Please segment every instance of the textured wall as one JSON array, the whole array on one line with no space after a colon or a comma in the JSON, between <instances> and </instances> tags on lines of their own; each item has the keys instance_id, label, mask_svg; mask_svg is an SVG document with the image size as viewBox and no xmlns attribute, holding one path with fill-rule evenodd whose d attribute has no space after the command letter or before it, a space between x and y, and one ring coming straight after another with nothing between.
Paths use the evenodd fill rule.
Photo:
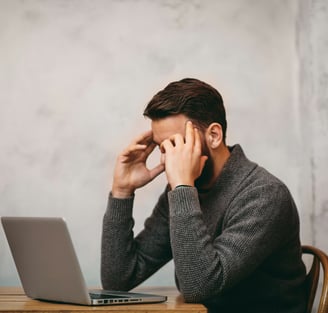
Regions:
<instances>
[{"instance_id":1,"label":"textured wall","mask_svg":"<svg viewBox=\"0 0 328 313\"><path fill-rule=\"evenodd\" d=\"M327 239L328 229L328 196L327 192L328 180L328 87L328 2L324 0L303 0L300 3L297 27L297 50L299 54L299 102L301 141L301 147L303 162L300 171L300 202L306 207L303 211L303 219L308 225L306 230L313 243L328 252L328 243Z\"/></svg>"},{"instance_id":2,"label":"textured wall","mask_svg":"<svg viewBox=\"0 0 328 313\"><path fill-rule=\"evenodd\" d=\"M317 178L324 169L324 160L318 155L328 130L321 130L316 118L323 119L324 103L319 104L319 95L310 99L315 103L311 109L305 105L311 92L302 95L299 105L298 85L306 89L309 83L306 79L299 81L299 71L310 71L307 63L313 56L304 45L304 62L299 66L296 42L297 32L308 31L305 18L296 15L296 1L227 0L189 1L176 0L76 1L34 1L0 0L0 215L19 215L66 216L88 284L99 285L99 265L101 221L105 209L115 156L135 134L149 128L149 123L142 116L142 110L151 96L170 81L189 76L205 80L219 89L225 99L228 116L228 144L241 143L249 157L269 169L286 183L294 195L302 217L302 239L307 242L312 240L312 208L322 213L324 192L319 180L313 181L314 172ZM136 232L142 227L142 222L150 212L165 183L163 176L142 190L138 191L135 206ZM0 285L18 284L18 278L1 228L0 231ZM146 283L156 285L173 283L173 265L172 262ZM303 127L304 121L309 124L311 135ZM319 82L327 76L323 75L312 79ZM302 135L307 136L309 146L304 144ZM315 56L324 52L322 46ZM317 167L313 172L313 159ZM156 155L151 162L158 162Z\"/></svg>"}]
</instances>

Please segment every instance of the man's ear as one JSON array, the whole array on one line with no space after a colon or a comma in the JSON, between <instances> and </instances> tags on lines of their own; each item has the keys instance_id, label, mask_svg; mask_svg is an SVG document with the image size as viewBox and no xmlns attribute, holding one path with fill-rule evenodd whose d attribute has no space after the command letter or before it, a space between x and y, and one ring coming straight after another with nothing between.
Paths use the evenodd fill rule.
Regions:
<instances>
[{"instance_id":1,"label":"man's ear","mask_svg":"<svg viewBox=\"0 0 328 313\"><path fill-rule=\"evenodd\" d=\"M207 128L206 133L206 139L209 147L210 147L213 149L215 149L219 147L223 140L223 134L221 125L218 123L213 123Z\"/></svg>"}]
</instances>

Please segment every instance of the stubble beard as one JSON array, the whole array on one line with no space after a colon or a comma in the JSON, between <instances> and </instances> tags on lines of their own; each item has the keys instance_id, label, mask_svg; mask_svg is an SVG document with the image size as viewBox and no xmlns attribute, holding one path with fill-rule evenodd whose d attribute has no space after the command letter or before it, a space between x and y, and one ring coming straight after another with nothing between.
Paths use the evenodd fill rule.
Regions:
<instances>
[{"instance_id":1,"label":"stubble beard","mask_svg":"<svg viewBox=\"0 0 328 313\"><path fill-rule=\"evenodd\" d=\"M202 142L202 154L208 157L205 164L201 174L195 181L195 187L199 190L208 190L212 182L214 173L214 163L212 158L210 155L206 142Z\"/></svg>"}]
</instances>

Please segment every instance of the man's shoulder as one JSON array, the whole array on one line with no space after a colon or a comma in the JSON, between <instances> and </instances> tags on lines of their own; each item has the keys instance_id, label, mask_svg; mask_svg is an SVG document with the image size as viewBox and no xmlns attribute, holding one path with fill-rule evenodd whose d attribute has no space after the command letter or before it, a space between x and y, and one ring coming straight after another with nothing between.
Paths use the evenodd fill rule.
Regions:
<instances>
[{"instance_id":1,"label":"man's shoulder","mask_svg":"<svg viewBox=\"0 0 328 313\"><path fill-rule=\"evenodd\" d=\"M276 188L286 189L287 187L284 182L265 168L259 165L257 165L250 174L246 177L245 178L245 183L248 184L257 185L261 185L265 186L267 185L272 186Z\"/></svg>"},{"instance_id":2,"label":"man's shoulder","mask_svg":"<svg viewBox=\"0 0 328 313\"><path fill-rule=\"evenodd\" d=\"M263 167L247 159L240 146L237 146L237 151L239 155L237 159L241 167L240 167L242 174L238 173L240 169L236 168L236 176L239 177L238 183L233 186L234 191L231 200L249 201L258 203L259 205L262 203L270 203L277 208L278 206L282 209L287 206L295 210L295 204L292 196L286 184L280 179Z\"/></svg>"},{"instance_id":3,"label":"man's shoulder","mask_svg":"<svg viewBox=\"0 0 328 313\"><path fill-rule=\"evenodd\" d=\"M270 186L275 189L288 190L287 186L277 177L266 169L260 165L248 159L240 145L236 145L231 148L231 159L227 165L227 173L231 177L234 186L230 186L236 188L236 192L239 193L240 189Z\"/></svg>"}]
</instances>

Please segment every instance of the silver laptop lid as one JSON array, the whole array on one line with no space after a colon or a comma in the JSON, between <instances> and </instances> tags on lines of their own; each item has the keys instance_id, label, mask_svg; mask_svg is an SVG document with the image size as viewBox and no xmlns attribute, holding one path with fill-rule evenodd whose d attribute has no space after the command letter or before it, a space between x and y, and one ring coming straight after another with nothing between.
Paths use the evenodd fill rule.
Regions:
<instances>
[{"instance_id":1,"label":"silver laptop lid","mask_svg":"<svg viewBox=\"0 0 328 313\"><path fill-rule=\"evenodd\" d=\"M66 223L62 218L9 217L1 217L2 223L16 266L22 285L27 296L32 298L63 302L77 303L90 305L91 301L72 242Z\"/></svg>"}]
</instances>

